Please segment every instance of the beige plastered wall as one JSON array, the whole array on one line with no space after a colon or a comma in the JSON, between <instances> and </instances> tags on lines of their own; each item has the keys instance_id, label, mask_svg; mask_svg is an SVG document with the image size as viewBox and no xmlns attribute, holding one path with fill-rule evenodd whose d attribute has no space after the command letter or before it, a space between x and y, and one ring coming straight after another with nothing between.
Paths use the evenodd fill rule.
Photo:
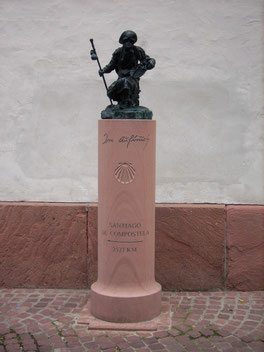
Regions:
<instances>
[{"instance_id":1,"label":"beige plastered wall","mask_svg":"<svg viewBox=\"0 0 264 352\"><path fill-rule=\"evenodd\" d=\"M141 104L151 109L157 122L157 162L156 201L166 203L237 203L264 204L264 174L263 155L264 137L263 100L263 4L263 0L111 0L45 0L0 0L0 201L42 201L97 202L97 121L108 102L96 62L90 60L90 37L94 39L102 65L108 64L114 50L119 46L118 40L122 30L133 29L138 35L138 43L157 63L155 69L146 73L141 82ZM108 84L114 81L116 74L106 75Z\"/></svg>"}]
</instances>

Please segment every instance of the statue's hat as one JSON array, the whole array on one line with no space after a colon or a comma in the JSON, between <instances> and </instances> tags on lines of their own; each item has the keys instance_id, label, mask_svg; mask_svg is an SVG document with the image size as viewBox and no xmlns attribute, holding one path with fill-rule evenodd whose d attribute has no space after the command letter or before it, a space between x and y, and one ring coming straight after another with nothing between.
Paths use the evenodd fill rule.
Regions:
<instances>
[{"instance_id":1,"label":"statue's hat","mask_svg":"<svg viewBox=\"0 0 264 352\"><path fill-rule=\"evenodd\" d=\"M119 39L119 43L122 44L123 44L125 40L130 39L135 43L137 40L137 36L135 32L130 30L126 30L128 31L124 31L121 35Z\"/></svg>"}]
</instances>

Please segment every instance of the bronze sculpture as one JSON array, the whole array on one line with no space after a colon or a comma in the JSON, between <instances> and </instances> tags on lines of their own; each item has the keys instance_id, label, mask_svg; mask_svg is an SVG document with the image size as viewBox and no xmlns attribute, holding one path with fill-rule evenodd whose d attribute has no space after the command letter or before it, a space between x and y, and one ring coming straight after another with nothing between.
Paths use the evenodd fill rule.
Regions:
<instances>
[{"instance_id":1,"label":"bronze sculpture","mask_svg":"<svg viewBox=\"0 0 264 352\"><path fill-rule=\"evenodd\" d=\"M143 76L146 71L155 67L155 59L148 57L142 48L134 45L137 40L137 34L129 29L121 34L119 41L122 46L115 50L109 63L102 69L91 38L91 41L93 48L91 51L91 58L98 61L99 68L99 75L103 77L105 85L107 89L107 94L111 103L101 114L101 118L116 118L125 119L129 118L140 119L152 119L152 112L148 109L139 105L139 95L140 91L139 84L140 77ZM115 70L119 78L107 88L104 76L105 73L109 73L114 70ZM113 105L112 100L116 101L117 105Z\"/></svg>"}]
</instances>

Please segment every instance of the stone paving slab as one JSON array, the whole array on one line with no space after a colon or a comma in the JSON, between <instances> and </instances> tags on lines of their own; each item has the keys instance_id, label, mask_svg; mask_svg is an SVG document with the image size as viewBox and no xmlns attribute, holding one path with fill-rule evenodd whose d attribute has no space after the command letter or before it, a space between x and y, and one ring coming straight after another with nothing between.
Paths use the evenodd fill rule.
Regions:
<instances>
[{"instance_id":1,"label":"stone paving slab","mask_svg":"<svg viewBox=\"0 0 264 352\"><path fill-rule=\"evenodd\" d=\"M135 351L140 352L162 351L171 352L207 352L211 351L228 352L245 351L264 352L264 292L163 292L162 299L162 310L164 314L170 311L170 319L160 319L156 331L143 331L89 330L89 326L76 323L89 299L89 290L39 289L0 289L0 352L30 351L47 352L81 351L100 352L131 352Z\"/></svg>"}]
</instances>

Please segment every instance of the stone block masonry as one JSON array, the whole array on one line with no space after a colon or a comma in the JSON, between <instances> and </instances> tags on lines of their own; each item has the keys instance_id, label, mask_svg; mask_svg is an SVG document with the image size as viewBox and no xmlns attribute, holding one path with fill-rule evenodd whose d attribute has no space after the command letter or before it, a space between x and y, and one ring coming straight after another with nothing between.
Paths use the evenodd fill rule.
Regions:
<instances>
[{"instance_id":1,"label":"stone block masonry","mask_svg":"<svg viewBox=\"0 0 264 352\"><path fill-rule=\"evenodd\" d=\"M264 286L264 206L227 206L227 231L228 235L227 240L227 289L244 290L251 290L251 286L256 290L261 290Z\"/></svg>"},{"instance_id":2,"label":"stone block masonry","mask_svg":"<svg viewBox=\"0 0 264 352\"><path fill-rule=\"evenodd\" d=\"M194 291L221 290L244 290L251 291L264 289L264 206L177 204L156 204L156 278L162 285L165 290L190 290ZM0 287L13 288L87 288L97 279L97 203L44 203L0 202Z\"/></svg>"},{"instance_id":3,"label":"stone block masonry","mask_svg":"<svg viewBox=\"0 0 264 352\"><path fill-rule=\"evenodd\" d=\"M156 209L156 275L157 279L162 285L163 289L173 289L177 287L177 290L202 290L223 289L224 285L224 257L225 235L225 205L171 205L159 205Z\"/></svg>"},{"instance_id":4,"label":"stone block masonry","mask_svg":"<svg viewBox=\"0 0 264 352\"><path fill-rule=\"evenodd\" d=\"M21 287L34 288L39 287L62 288L84 288L87 284L87 236L86 232L87 226L85 204L70 204L24 203L0 203L0 210L0 287Z\"/></svg>"}]
</instances>

